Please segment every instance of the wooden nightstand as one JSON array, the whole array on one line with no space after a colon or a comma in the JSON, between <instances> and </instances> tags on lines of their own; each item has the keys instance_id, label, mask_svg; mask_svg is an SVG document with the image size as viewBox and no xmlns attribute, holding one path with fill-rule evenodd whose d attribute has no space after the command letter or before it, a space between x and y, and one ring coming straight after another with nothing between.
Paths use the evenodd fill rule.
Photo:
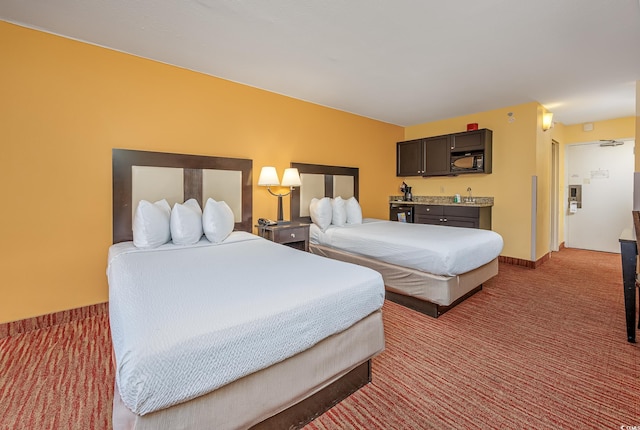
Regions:
<instances>
[{"instance_id":1,"label":"wooden nightstand","mask_svg":"<svg viewBox=\"0 0 640 430\"><path fill-rule=\"evenodd\" d=\"M280 224L268 226L258 226L258 235L269 240L301 250L305 251L309 251L309 224L294 222L280 222Z\"/></svg>"}]
</instances>

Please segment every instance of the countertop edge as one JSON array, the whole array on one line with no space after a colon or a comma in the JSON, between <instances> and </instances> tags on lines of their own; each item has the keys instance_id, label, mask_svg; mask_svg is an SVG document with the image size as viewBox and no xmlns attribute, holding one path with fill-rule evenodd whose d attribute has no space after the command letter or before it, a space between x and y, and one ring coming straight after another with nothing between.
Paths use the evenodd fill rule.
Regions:
<instances>
[{"instance_id":1,"label":"countertop edge","mask_svg":"<svg viewBox=\"0 0 640 430\"><path fill-rule=\"evenodd\" d=\"M464 202L453 202L453 196L414 196L413 200L409 201L401 200L402 196L389 196L389 204L418 205L431 205L450 206L473 207L492 207L494 204L494 197L475 197L473 202L468 203Z\"/></svg>"}]
</instances>

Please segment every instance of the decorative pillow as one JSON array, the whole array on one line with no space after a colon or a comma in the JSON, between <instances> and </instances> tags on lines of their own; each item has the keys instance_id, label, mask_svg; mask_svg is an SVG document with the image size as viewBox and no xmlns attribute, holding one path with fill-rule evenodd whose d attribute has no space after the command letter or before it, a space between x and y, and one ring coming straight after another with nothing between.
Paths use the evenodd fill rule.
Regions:
<instances>
[{"instance_id":1,"label":"decorative pillow","mask_svg":"<svg viewBox=\"0 0 640 430\"><path fill-rule=\"evenodd\" d=\"M339 196L332 200L332 219L331 224L338 226L344 226L346 222L347 217L346 206L346 201Z\"/></svg>"},{"instance_id":2,"label":"decorative pillow","mask_svg":"<svg viewBox=\"0 0 640 430\"><path fill-rule=\"evenodd\" d=\"M202 221L204 233L209 241L213 243L219 243L226 239L233 230L235 225L234 215L230 207L223 201L218 202L211 198L210 197L207 201L203 212Z\"/></svg>"},{"instance_id":3,"label":"decorative pillow","mask_svg":"<svg viewBox=\"0 0 640 430\"><path fill-rule=\"evenodd\" d=\"M172 209L170 222L171 236L174 244L181 245L190 245L198 242L203 234L202 211L196 199L191 198L182 204L176 203Z\"/></svg>"},{"instance_id":4,"label":"decorative pillow","mask_svg":"<svg viewBox=\"0 0 640 430\"><path fill-rule=\"evenodd\" d=\"M310 204L310 216L314 224L316 224L323 232L331 224L332 218L332 211L331 198L325 197L321 199L313 198Z\"/></svg>"},{"instance_id":5,"label":"decorative pillow","mask_svg":"<svg viewBox=\"0 0 640 430\"><path fill-rule=\"evenodd\" d=\"M346 202L346 211L347 215L346 220L346 224L362 224L362 211L360 206L358 202L354 197L350 197Z\"/></svg>"},{"instance_id":6,"label":"decorative pillow","mask_svg":"<svg viewBox=\"0 0 640 430\"><path fill-rule=\"evenodd\" d=\"M138 204L134 217L132 229L133 229L133 237L134 245L139 248L154 248L164 244L171 240L170 222L171 208L166 200L164 199L153 203L142 199Z\"/></svg>"}]
</instances>

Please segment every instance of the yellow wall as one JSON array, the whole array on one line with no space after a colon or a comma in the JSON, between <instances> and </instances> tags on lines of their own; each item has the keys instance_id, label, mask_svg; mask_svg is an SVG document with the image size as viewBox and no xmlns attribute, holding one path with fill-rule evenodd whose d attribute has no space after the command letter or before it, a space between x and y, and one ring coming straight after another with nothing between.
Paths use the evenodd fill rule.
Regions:
<instances>
[{"instance_id":1,"label":"yellow wall","mask_svg":"<svg viewBox=\"0 0 640 430\"><path fill-rule=\"evenodd\" d=\"M412 192L416 195L444 195L449 196L458 193L464 196L468 187L472 188L473 195L494 197L494 206L492 210L492 229L503 236L505 243L502 255L531 261L531 177L537 174L537 136L534 130L539 121L539 103L532 102L525 104L434 122L409 127L405 128L405 140L464 131L467 123L478 123L479 127L493 130L493 165L492 174L468 174L455 177L442 177L420 178L416 177L398 178L397 185L404 181L413 188Z\"/></svg>"},{"instance_id":2,"label":"yellow wall","mask_svg":"<svg viewBox=\"0 0 640 430\"><path fill-rule=\"evenodd\" d=\"M563 144L564 128L566 127L561 123L555 123L554 127L549 130L551 138L554 141L558 143L558 159L558 197L557 214L556 214L558 221L558 243L552 244L552 249L558 248L564 241L564 232L565 210L564 202L566 181L565 174L566 176L565 161L566 145Z\"/></svg>"},{"instance_id":3,"label":"yellow wall","mask_svg":"<svg viewBox=\"0 0 640 430\"><path fill-rule=\"evenodd\" d=\"M0 50L2 57L0 72L0 140L3 146L0 161L0 185L4 202L0 227L1 248L0 323L106 301L108 293L105 271L108 246L111 242L111 148L121 148L247 158L253 159L255 185L261 165L275 165L281 174L291 161L360 167L361 202L365 216L384 218L388 217L388 195L395 193L395 142L403 139L402 128L174 67L9 24L0 21ZM276 216L277 200L262 187L254 186L254 218ZM285 199L285 215L288 211L289 199Z\"/></svg>"},{"instance_id":4,"label":"yellow wall","mask_svg":"<svg viewBox=\"0 0 640 430\"><path fill-rule=\"evenodd\" d=\"M542 120L543 114L547 112L541 105L537 105L537 120L535 128L536 142L536 176L537 180L536 195L536 221L535 229L536 233L535 248L535 255L532 260L536 261L551 251L551 200L552 196L551 192L552 142L552 132L542 130Z\"/></svg>"},{"instance_id":5,"label":"yellow wall","mask_svg":"<svg viewBox=\"0 0 640 430\"><path fill-rule=\"evenodd\" d=\"M554 134L554 138L561 140L565 144L592 142L607 139L623 139L632 138L636 135L635 128L636 117L633 116L603 121L592 122L593 127L593 131L584 131L583 124L564 126L560 134Z\"/></svg>"}]
</instances>

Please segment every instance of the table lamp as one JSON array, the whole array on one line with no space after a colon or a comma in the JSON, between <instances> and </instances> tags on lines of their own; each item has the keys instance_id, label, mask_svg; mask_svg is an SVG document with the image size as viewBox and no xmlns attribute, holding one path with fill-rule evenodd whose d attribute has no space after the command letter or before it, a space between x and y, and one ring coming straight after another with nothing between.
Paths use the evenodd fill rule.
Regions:
<instances>
[{"instance_id":1,"label":"table lamp","mask_svg":"<svg viewBox=\"0 0 640 430\"><path fill-rule=\"evenodd\" d=\"M287 168L284 173L282 182L280 183L277 172L275 167L270 166L266 166L262 167L258 182L258 186L266 186L269 193L278 198L278 216L277 221L283 221L283 208L282 197L289 195L294 187L302 185L298 170L297 168ZM290 188L289 192L282 194L276 194L271 190L270 186L281 186Z\"/></svg>"}]
</instances>

